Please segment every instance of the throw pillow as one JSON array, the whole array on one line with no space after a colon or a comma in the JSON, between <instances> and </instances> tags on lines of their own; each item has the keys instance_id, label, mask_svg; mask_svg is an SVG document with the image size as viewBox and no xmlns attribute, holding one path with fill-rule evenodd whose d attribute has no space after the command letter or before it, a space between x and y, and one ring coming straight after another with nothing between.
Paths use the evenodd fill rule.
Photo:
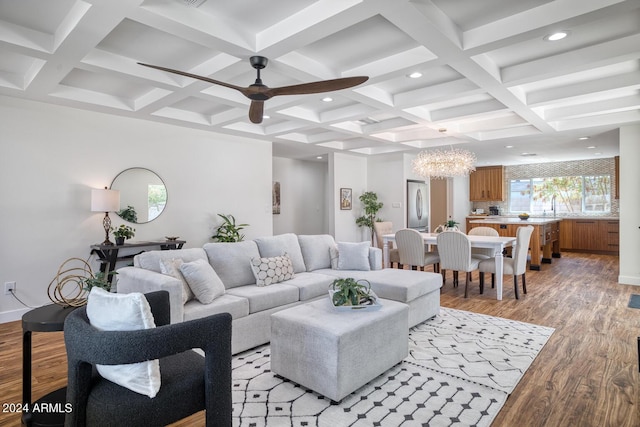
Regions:
<instances>
[{"instance_id":1,"label":"throw pillow","mask_svg":"<svg viewBox=\"0 0 640 427\"><path fill-rule=\"evenodd\" d=\"M284 255L280 256L265 258L251 258L251 265L256 281L256 286L266 286L291 279L294 277L294 271L292 262L289 256L285 253Z\"/></svg>"},{"instance_id":2,"label":"throw pillow","mask_svg":"<svg viewBox=\"0 0 640 427\"><path fill-rule=\"evenodd\" d=\"M209 263L204 260L200 259L187 263L183 263L180 267L180 271L197 299L204 304L209 304L216 298L225 293L225 288L223 283Z\"/></svg>"},{"instance_id":3,"label":"throw pillow","mask_svg":"<svg viewBox=\"0 0 640 427\"><path fill-rule=\"evenodd\" d=\"M353 243L345 242L338 242L338 270L370 270L369 253L370 243L368 242Z\"/></svg>"},{"instance_id":4,"label":"throw pillow","mask_svg":"<svg viewBox=\"0 0 640 427\"><path fill-rule=\"evenodd\" d=\"M181 281L183 290L182 295L182 300L183 304L195 298L195 296L179 269L182 264L183 264L183 260L178 258L179 259L164 259L160 260L160 272L163 274L168 275L177 279Z\"/></svg>"},{"instance_id":5,"label":"throw pillow","mask_svg":"<svg viewBox=\"0 0 640 427\"><path fill-rule=\"evenodd\" d=\"M332 269L338 269L338 261L339 255L338 248L336 244L335 244L329 247L330 264L331 268Z\"/></svg>"},{"instance_id":6,"label":"throw pillow","mask_svg":"<svg viewBox=\"0 0 640 427\"><path fill-rule=\"evenodd\" d=\"M143 294L139 293L120 294L108 292L98 287L93 287L88 298L86 312L92 326L102 331L128 331L155 328L155 324L149 304ZM144 362L121 365L97 365L97 369L100 375L106 379L133 391L147 396L151 398L155 397L160 388L161 382L159 363L158 359Z\"/></svg>"}]
</instances>

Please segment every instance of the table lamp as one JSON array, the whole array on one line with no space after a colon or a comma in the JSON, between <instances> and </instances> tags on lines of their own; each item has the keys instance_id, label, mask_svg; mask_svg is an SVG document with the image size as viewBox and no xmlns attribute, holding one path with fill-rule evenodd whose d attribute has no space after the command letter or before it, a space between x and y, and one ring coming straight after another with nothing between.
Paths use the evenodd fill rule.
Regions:
<instances>
[{"instance_id":1,"label":"table lamp","mask_svg":"<svg viewBox=\"0 0 640 427\"><path fill-rule=\"evenodd\" d=\"M104 245L114 245L109 239L109 234L111 227L111 220L108 214L110 212L118 211L120 207L120 192L117 190L111 190L106 187L103 189L92 189L91 198L91 212L105 212L105 215L103 219L103 225L105 232L105 241L101 243Z\"/></svg>"}]
</instances>

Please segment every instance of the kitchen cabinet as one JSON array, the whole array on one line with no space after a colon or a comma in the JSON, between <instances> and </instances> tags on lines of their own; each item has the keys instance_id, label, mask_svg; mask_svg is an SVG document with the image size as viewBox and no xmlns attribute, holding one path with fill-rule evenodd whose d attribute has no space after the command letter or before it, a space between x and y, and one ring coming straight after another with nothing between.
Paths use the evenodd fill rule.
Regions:
<instances>
[{"instance_id":1,"label":"kitchen cabinet","mask_svg":"<svg viewBox=\"0 0 640 427\"><path fill-rule=\"evenodd\" d=\"M564 250L615 253L619 253L619 220L615 219L580 218L582 219L563 219L560 226L560 232L563 251Z\"/></svg>"},{"instance_id":2,"label":"kitchen cabinet","mask_svg":"<svg viewBox=\"0 0 640 427\"><path fill-rule=\"evenodd\" d=\"M619 253L619 220L600 220L598 229L599 231L601 246L598 250L603 250L609 252L614 252Z\"/></svg>"},{"instance_id":3,"label":"kitchen cabinet","mask_svg":"<svg viewBox=\"0 0 640 427\"><path fill-rule=\"evenodd\" d=\"M470 201L504 201L504 166L489 166L487 167L478 167L475 171L470 174L469 185L470 197Z\"/></svg>"}]
</instances>

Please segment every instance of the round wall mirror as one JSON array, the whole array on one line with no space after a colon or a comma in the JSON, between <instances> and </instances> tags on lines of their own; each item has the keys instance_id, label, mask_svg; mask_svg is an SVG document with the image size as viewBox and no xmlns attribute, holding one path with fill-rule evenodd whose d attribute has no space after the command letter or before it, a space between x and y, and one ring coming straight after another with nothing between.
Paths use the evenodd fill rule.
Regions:
<instances>
[{"instance_id":1,"label":"round wall mirror","mask_svg":"<svg viewBox=\"0 0 640 427\"><path fill-rule=\"evenodd\" d=\"M117 175L111 184L111 189L120 190L120 209L117 213L123 220L134 223L146 223L151 221L158 217L163 211L167 202L167 193L165 185L161 178L157 174L150 170L145 168L131 168L123 171Z\"/></svg>"}]
</instances>

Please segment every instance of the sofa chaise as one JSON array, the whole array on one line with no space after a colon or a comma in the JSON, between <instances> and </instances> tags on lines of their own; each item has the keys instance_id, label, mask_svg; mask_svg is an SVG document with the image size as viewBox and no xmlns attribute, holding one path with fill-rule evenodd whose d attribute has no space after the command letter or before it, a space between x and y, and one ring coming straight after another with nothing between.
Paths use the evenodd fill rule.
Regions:
<instances>
[{"instance_id":1,"label":"sofa chaise","mask_svg":"<svg viewBox=\"0 0 640 427\"><path fill-rule=\"evenodd\" d=\"M370 282L372 290L381 298L397 301L409 305L409 328L439 313L442 275L428 272L382 268L382 250L370 246L368 242L356 243L336 243L331 235L297 235L290 233L233 243L207 243L201 248L192 248L175 251L149 251L134 256L134 265L118 269L116 289L121 293L138 292L145 293L161 290L169 291L170 298L171 322L175 323L224 312L230 313L232 317L232 350L234 354L270 342L272 313L320 298L328 298L328 289L336 278L364 279ZM183 278L166 270L167 263L177 261L181 264L208 263L223 286L222 292L209 303L203 304L198 298L188 299L189 290ZM252 262L260 264L285 255L293 273L281 281L265 286Z\"/></svg>"}]
</instances>

